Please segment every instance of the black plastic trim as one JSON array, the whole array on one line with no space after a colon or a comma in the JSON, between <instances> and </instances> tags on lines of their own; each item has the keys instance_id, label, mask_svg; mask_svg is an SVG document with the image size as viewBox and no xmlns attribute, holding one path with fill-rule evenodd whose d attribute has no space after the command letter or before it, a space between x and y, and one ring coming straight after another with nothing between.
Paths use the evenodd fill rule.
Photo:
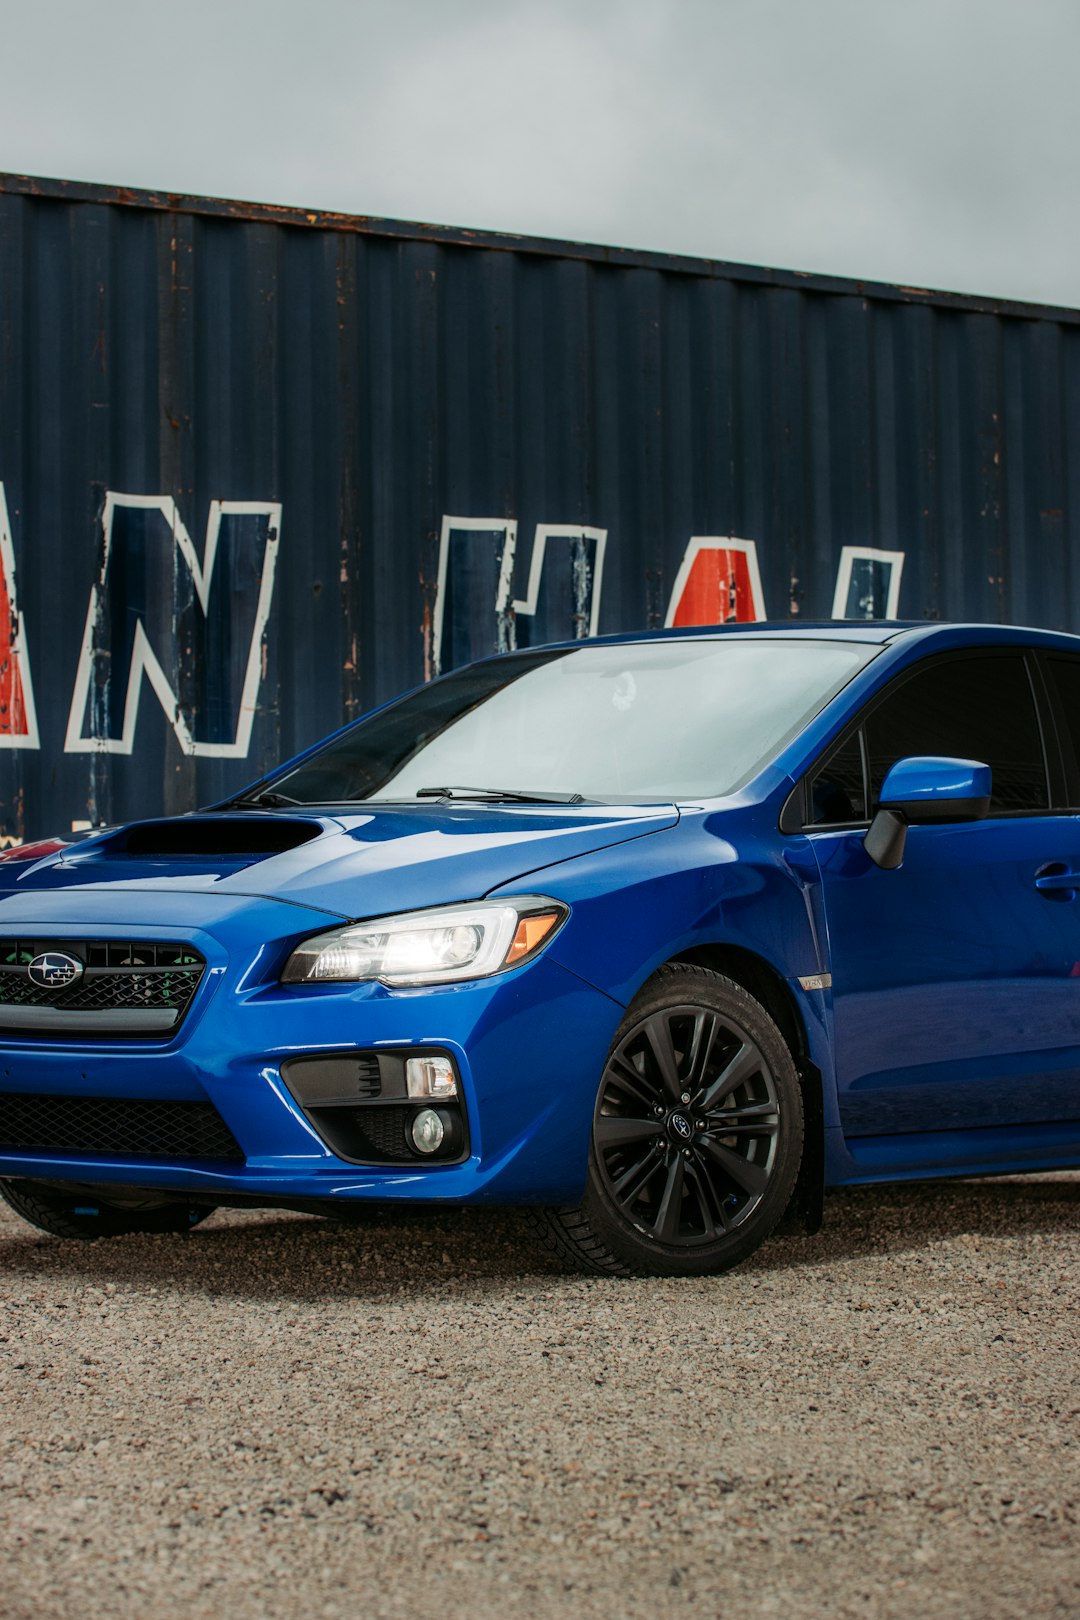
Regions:
<instances>
[{"instance_id":1,"label":"black plastic trim","mask_svg":"<svg viewBox=\"0 0 1080 1620\"><path fill-rule=\"evenodd\" d=\"M95 1035L120 1033L150 1036L170 1032L177 1027L180 1015L176 1009L109 1009L98 1011L66 1011L58 1008L42 1006L13 1006L0 1004L0 1029L73 1035L86 1034Z\"/></svg>"},{"instance_id":2,"label":"black plastic trim","mask_svg":"<svg viewBox=\"0 0 1080 1620\"><path fill-rule=\"evenodd\" d=\"M461 1075L453 1053L434 1044L394 1050L311 1053L284 1061L280 1067L281 1078L305 1117L329 1149L344 1162L373 1167L401 1166L443 1166L462 1163L469 1155L468 1117L461 1091ZM409 1058L439 1055L449 1059L458 1082L458 1096L453 1099L418 1099L407 1096L406 1063ZM450 1116L455 1128L448 1133L452 1152L424 1155L411 1147L406 1139L407 1118L427 1106ZM366 1151L373 1139L368 1131L400 1138L400 1146L382 1153ZM378 1068L378 1090L371 1090L373 1065Z\"/></svg>"},{"instance_id":3,"label":"black plastic trim","mask_svg":"<svg viewBox=\"0 0 1080 1620\"><path fill-rule=\"evenodd\" d=\"M990 801L988 796L952 799L912 800L890 801L879 808L901 814L909 825L915 826L925 824L963 822L986 819L989 815Z\"/></svg>"}]
</instances>

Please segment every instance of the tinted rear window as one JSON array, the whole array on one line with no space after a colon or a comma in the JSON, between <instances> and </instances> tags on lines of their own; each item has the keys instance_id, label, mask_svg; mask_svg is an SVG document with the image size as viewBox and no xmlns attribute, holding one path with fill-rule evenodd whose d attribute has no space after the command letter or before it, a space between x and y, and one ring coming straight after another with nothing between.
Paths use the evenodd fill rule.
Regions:
<instances>
[{"instance_id":1,"label":"tinted rear window","mask_svg":"<svg viewBox=\"0 0 1080 1620\"><path fill-rule=\"evenodd\" d=\"M1054 656L1046 660L1045 668L1052 691L1059 701L1059 717L1063 724L1062 742L1069 786L1069 802L1073 805L1080 804L1080 659Z\"/></svg>"}]
</instances>

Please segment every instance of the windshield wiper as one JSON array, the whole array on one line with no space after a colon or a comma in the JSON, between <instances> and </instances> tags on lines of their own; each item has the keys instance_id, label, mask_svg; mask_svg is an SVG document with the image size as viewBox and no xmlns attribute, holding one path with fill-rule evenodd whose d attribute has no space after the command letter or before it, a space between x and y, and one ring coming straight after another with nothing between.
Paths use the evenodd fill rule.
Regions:
<instances>
[{"instance_id":1,"label":"windshield wiper","mask_svg":"<svg viewBox=\"0 0 1080 1620\"><path fill-rule=\"evenodd\" d=\"M299 806L304 802L280 793L270 788L253 795L239 797L228 802L224 808L253 806L257 807L280 808Z\"/></svg>"},{"instance_id":2,"label":"windshield wiper","mask_svg":"<svg viewBox=\"0 0 1080 1620\"><path fill-rule=\"evenodd\" d=\"M573 805L586 803L584 796L579 793L566 794L533 792L525 790L463 786L423 787L416 792L416 798L433 798L496 802L502 801L538 804L562 804Z\"/></svg>"}]
</instances>

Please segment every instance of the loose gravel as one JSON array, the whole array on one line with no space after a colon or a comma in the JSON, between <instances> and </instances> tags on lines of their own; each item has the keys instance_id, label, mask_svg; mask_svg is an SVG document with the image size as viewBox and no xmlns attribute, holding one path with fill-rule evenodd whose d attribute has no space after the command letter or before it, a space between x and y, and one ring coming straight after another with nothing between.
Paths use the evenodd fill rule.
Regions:
<instances>
[{"instance_id":1,"label":"loose gravel","mask_svg":"<svg viewBox=\"0 0 1080 1620\"><path fill-rule=\"evenodd\" d=\"M407 1213L350 1228L303 1216L222 1212L187 1237L60 1242L0 1215L0 1401L0 1613L7 1619L347 1620L363 1617L763 1616L1074 1617L1080 1615L1079 1175L1049 1177L860 1190L830 1195L822 1235L778 1238L738 1272L701 1282L596 1280L563 1274L530 1244L521 1216L505 1212Z\"/></svg>"}]
</instances>

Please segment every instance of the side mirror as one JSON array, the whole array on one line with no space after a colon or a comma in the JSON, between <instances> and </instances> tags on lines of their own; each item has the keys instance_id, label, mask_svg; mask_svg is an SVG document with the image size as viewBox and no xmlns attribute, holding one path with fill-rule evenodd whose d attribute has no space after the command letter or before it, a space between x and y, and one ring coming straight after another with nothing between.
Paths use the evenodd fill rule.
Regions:
<instances>
[{"instance_id":1,"label":"side mirror","mask_svg":"<svg viewBox=\"0 0 1080 1620\"><path fill-rule=\"evenodd\" d=\"M877 811L863 842L869 857L883 870L899 868L905 852L907 827L911 824L966 821L984 818L989 812L992 783L991 767L976 761L929 756L914 756L900 760L889 770L883 783Z\"/></svg>"}]
</instances>

